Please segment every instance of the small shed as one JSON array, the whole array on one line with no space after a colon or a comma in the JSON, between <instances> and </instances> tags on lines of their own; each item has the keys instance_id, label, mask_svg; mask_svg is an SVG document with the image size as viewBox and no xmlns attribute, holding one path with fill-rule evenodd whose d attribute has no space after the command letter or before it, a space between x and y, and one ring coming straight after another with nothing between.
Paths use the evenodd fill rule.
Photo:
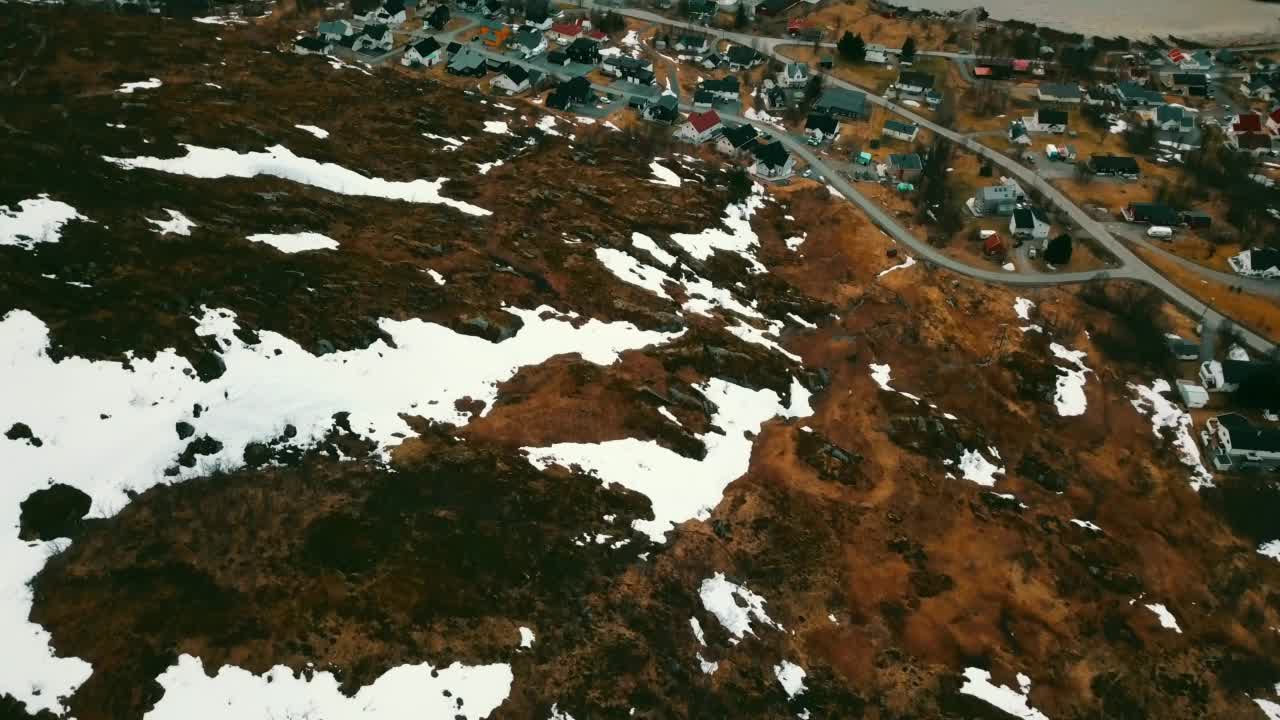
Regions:
<instances>
[{"instance_id":1,"label":"small shed","mask_svg":"<svg viewBox=\"0 0 1280 720\"><path fill-rule=\"evenodd\" d=\"M983 240L983 252L987 257L1002 256L1006 251L1006 247L1004 241L1000 235L996 234L992 234Z\"/></svg>"},{"instance_id":2,"label":"small shed","mask_svg":"<svg viewBox=\"0 0 1280 720\"><path fill-rule=\"evenodd\" d=\"M1190 408L1201 408L1208 404L1209 400L1209 393L1205 388L1188 380L1178 379L1175 383L1180 398L1185 405Z\"/></svg>"}]
</instances>

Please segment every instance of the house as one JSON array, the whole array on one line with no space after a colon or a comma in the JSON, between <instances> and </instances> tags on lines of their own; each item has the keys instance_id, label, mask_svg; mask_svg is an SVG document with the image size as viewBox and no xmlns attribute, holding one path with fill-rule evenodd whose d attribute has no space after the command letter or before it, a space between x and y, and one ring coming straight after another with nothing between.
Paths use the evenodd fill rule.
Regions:
<instances>
[{"instance_id":1,"label":"house","mask_svg":"<svg viewBox=\"0 0 1280 720\"><path fill-rule=\"evenodd\" d=\"M919 130L918 126L913 123L906 123L895 120L886 120L882 129L882 136L893 138L909 143L915 140Z\"/></svg>"},{"instance_id":2,"label":"house","mask_svg":"<svg viewBox=\"0 0 1280 720\"><path fill-rule=\"evenodd\" d=\"M507 7L502 0L484 0L482 8L486 18L490 20L497 20L503 17L507 14Z\"/></svg>"},{"instance_id":3,"label":"house","mask_svg":"<svg viewBox=\"0 0 1280 720\"><path fill-rule=\"evenodd\" d=\"M655 81L655 75L653 71L653 64L650 60L618 54L607 57L603 60L602 69L606 73L618 78L627 80L634 83L645 85L652 85Z\"/></svg>"},{"instance_id":4,"label":"house","mask_svg":"<svg viewBox=\"0 0 1280 720\"><path fill-rule=\"evenodd\" d=\"M1271 154L1273 150L1273 138L1269 134L1258 132L1230 133L1226 139L1226 145L1238 152L1245 153L1257 157L1264 155Z\"/></svg>"},{"instance_id":5,"label":"house","mask_svg":"<svg viewBox=\"0 0 1280 720\"><path fill-rule=\"evenodd\" d=\"M877 44L866 44L864 62L884 65L889 62L889 51L885 46Z\"/></svg>"},{"instance_id":6,"label":"house","mask_svg":"<svg viewBox=\"0 0 1280 720\"><path fill-rule=\"evenodd\" d=\"M1240 275L1252 277L1275 278L1280 278L1280 250L1265 248L1256 248L1246 250L1228 259L1228 263L1234 272Z\"/></svg>"},{"instance_id":7,"label":"house","mask_svg":"<svg viewBox=\"0 0 1280 720\"><path fill-rule=\"evenodd\" d=\"M694 35L686 35L680 37L675 44L675 49L682 54L697 55L701 55L707 52L710 48L708 40L706 36Z\"/></svg>"},{"instance_id":8,"label":"house","mask_svg":"<svg viewBox=\"0 0 1280 720\"><path fill-rule=\"evenodd\" d=\"M1201 437L1215 468L1223 471L1256 469L1273 470L1280 466L1280 429L1255 426L1244 417L1236 413L1229 413L1208 419Z\"/></svg>"},{"instance_id":9,"label":"house","mask_svg":"<svg viewBox=\"0 0 1280 720\"><path fill-rule=\"evenodd\" d=\"M699 88L695 90L692 103L695 108L712 108L716 103L716 97L710 92L704 89Z\"/></svg>"},{"instance_id":10,"label":"house","mask_svg":"<svg viewBox=\"0 0 1280 720\"><path fill-rule=\"evenodd\" d=\"M547 54L546 59L547 63L551 65L566 66L570 61L569 55L561 50L553 50Z\"/></svg>"},{"instance_id":11,"label":"house","mask_svg":"<svg viewBox=\"0 0 1280 720\"><path fill-rule=\"evenodd\" d=\"M1208 50L1201 49L1190 53L1183 53L1183 59L1174 62L1184 71L1195 71L1206 72L1212 70L1214 66L1212 55ZM1172 53L1180 51L1175 50L1170 52L1172 60Z\"/></svg>"},{"instance_id":12,"label":"house","mask_svg":"<svg viewBox=\"0 0 1280 720\"><path fill-rule=\"evenodd\" d=\"M721 135L716 142L717 150L727 155L734 156L746 152L750 152L754 147L759 134L755 128L749 124L743 124L735 127L725 127Z\"/></svg>"},{"instance_id":13,"label":"house","mask_svg":"<svg viewBox=\"0 0 1280 720\"><path fill-rule=\"evenodd\" d=\"M398 27L408 18L403 4L390 0L385 4L373 9L364 14L361 18L366 25L384 25L392 27Z\"/></svg>"},{"instance_id":14,"label":"house","mask_svg":"<svg viewBox=\"0 0 1280 720\"><path fill-rule=\"evenodd\" d=\"M969 207L976 216L1010 216L1017 209L1018 205L1026 200L1025 194L1021 187L1013 179L1005 183L977 189Z\"/></svg>"},{"instance_id":15,"label":"house","mask_svg":"<svg viewBox=\"0 0 1280 720\"><path fill-rule=\"evenodd\" d=\"M868 113L866 97L864 93L858 92L836 87L831 87L825 89L813 107L816 112L851 119L861 119L867 117Z\"/></svg>"},{"instance_id":16,"label":"house","mask_svg":"<svg viewBox=\"0 0 1280 720\"><path fill-rule=\"evenodd\" d=\"M328 54L332 49L332 44L329 40L322 36L307 36L296 40L294 44L293 51L297 54L301 55L320 54Z\"/></svg>"},{"instance_id":17,"label":"house","mask_svg":"<svg viewBox=\"0 0 1280 720\"><path fill-rule=\"evenodd\" d=\"M1067 130L1068 115L1066 111L1042 108L1038 108L1035 116L1023 117L1023 123L1030 132L1054 133L1063 133Z\"/></svg>"},{"instance_id":18,"label":"house","mask_svg":"<svg viewBox=\"0 0 1280 720\"><path fill-rule=\"evenodd\" d=\"M1038 100L1042 102L1068 103L1079 104L1082 100L1082 94L1080 88L1074 85L1051 83L1040 83L1037 93Z\"/></svg>"},{"instance_id":19,"label":"house","mask_svg":"<svg viewBox=\"0 0 1280 720\"><path fill-rule=\"evenodd\" d=\"M451 41L445 46L445 55L450 58L457 54L462 48L461 42Z\"/></svg>"},{"instance_id":20,"label":"house","mask_svg":"<svg viewBox=\"0 0 1280 720\"><path fill-rule=\"evenodd\" d=\"M336 42L342 38L352 35L354 31L352 24L346 20L320 22L317 29L318 36L331 42Z\"/></svg>"},{"instance_id":21,"label":"house","mask_svg":"<svg viewBox=\"0 0 1280 720\"><path fill-rule=\"evenodd\" d=\"M1012 237L1020 239L1047 240L1050 228L1050 223L1046 214L1039 208L1024 208L1016 208L1010 218L1009 230Z\"/></svg>"},{"instance_id":22,"label":"house","mask_svg":"<svg viewBox=\"0 0 1280 720\"><path fill-rule=\"evenodd\" d=\"M560 83L548 97L546 103L547 107L568 111L577 106L590 104L594 102L594 97L589 80L583 76L577 76L567 81Z\"/></svg>"},{"instance_id":23,"label":"house","mask_svg":"<svg viewBox=\"0 0 1280 720\"><path fill-rule=\"evenodd\" d=\"M600 59L599 46L597 42L585 37L579 37L571 42L566 49L566 53L570 60L577 63L592 65L599 63Z\"/></svg>"},{"instance_id":24,"label":"house","mask_svg":"<svg viewBox=\"0 0 1280 720\"><path fill-rule=\"evenodd\" d=\"M435 38L428 37L408 47L401 58L401 64L410 67L432 67L443 60L443 48Z\"/></svg>"},{"instance_id":25,"label":"house","mask_svg":"<svg viewBox=\"0 0 1280 720\"><path fill-rule=\"evenodd\" d=\"M388 52L392 50L393 35L386 25L366 25L358 36L354 36L355 40L351 49L356 52Z\"/></svg>"},{"instance_id":26,"label":"house","mask_svg":"<svg viewBox=\"0 0 1280 720\"><path fill-rule=\"evenodd\" d=\"M936 89L926 89L923 96L927 104L931 108L937 108L942 103L943 97Z\"/></svg>"},{"instance_id":27,"label":"house","mask_svg":"<svg viewBox=\"0 0 1280 720\"><path fill-rule=\"evenodd\" d=\"M776 140L767 144L759 145L754 149L755 161L751 168L751 173L759 178L771 181L777 181L791 177L794 173L795 160L780 142Z\"/></svg>"},{"instance_id":28,"label":"house","mask_svg":"<svg viewBox=\"0 0 1280 720\"><path fill-rule=\"evenodd\" d=\"M1176 389L1180 398L1185 406L1189 408L1200 408L1206 406L1210 399L1208 391L1201 386L1190 381L1178 378L1175 382Z\"/></svg>"},{"instance_id":29,"label":"house","mask_svg":"<svg viewBox=\"0 0 1280 720\"><path fill-rule=\"evenodd\" d=\"M1200 73L1173 73L1169 78L1169 86L1172 91L1185 96L1202 97L1210 97L1209 82L1207 75Z\"/></svg>"},{"instance_id":30,"label":"house","mask_svg":"<svg viewBox=\"0 0 1280 720\"><path fill-rule=\"evenodd\" d=\"M1180 218L1179 214L1174 208L1158 203L1151 203L1139 202L1128 205L1122 212L1126 221L1133 223L1140 223L1161 226L1174 226L1179 224Z\"/></svg>"},{"instance_id":31,"label":"house","mask_svg":"<svg viewBox=\"0 0 1280 720\"><path fill-rule=\"evenodd\" d=\"M1140 174L1140 167L1134 157L1109 155L1095 154L1090 157L1088 165L1090 171L1095 175L1107 177L1119 177L1130 180L1136 180Z\"/></svg>"},{"instance_id":32,"label":"house","mask_svg":"<svg viewBox=\"0 0 1280 720\"><path fill-rule=\"evenodd\" d=\"M715 0L689 0L687 7L688 16L692 19L699 21L706 21L713 17L717 13L719 8Z\"/></svg>"},{"instance_id":33,"label":"house","mask_svg":"<svg viewBox=\"0 0 1280 720\"><path fill-rule=\"evenodd\" d=\"M915 95L921 95L927 90L932 89L934 85L934 77L927 73L912 71L901 71L894 87L900 92Z\"/></svg>"},{"instance_id":34,"label":"house","mask_svg":"<svg viewBox=\"0 0 1280 720\"><path fill-rule=\"evenodd\" d=\"M1187 361L1199 359L1201 347L1200 344L1194 342L1173 334L1168 334L1166 337L1166 345L1169 350L1171 355L1177 360Z\"/></svg>"},{"instance_id":35,"label":"house","mask_svg":"<svg viewBox=\"0 0 1280 720\"><path fill-rule=\"evenodd\" d=\"M670 94L663 94L657 98L644 101L640 109L641 117L646 120L671 125L678 119L678 107L679 101L677 96Z\"/></svg>"},{"instance_id":36,"label":"house","mask_svg":"<svg viewBox=\"0 0 1280 720\"><path fill-rule=\"evenodd\" d=\"M983 239L983 252L986 257L1003 257L1007 250L1004 240L997 234L993 234Z\"/></svg>"},{"instance_id":37,"label":"house","mask_svg":"<svg viewBox=\"0 0 1280 720\"><path fill-rule=\"evenodd\" d=\"M1230 49L1220 49L1215 54L1215 59L1218 64L1230 67L1239 64L1241 58L1237 51Z\"/></svg>"},{"instance_id":38,"label":"house","mask_svg":"<svg viewBox=\"0 0 1280 720\"><path fill-rule=\"evenodd\" d=\"M1259 374L1276 372L1276 367L1273 363L1261 361L1228 359L1221 361L1213 360L1202 363L1199 372L1199 378L1203 386L1211 392L1233 393L1243 384L1251 380Z\"/></svg>"},{"instance_id":39,"label":"house","mask_svg":"<svg viewBox=\"0 0 1280 720\"><path fill-rule=\"evenodd\" d=\"M1238 115L1231 124L1230 133L1235 134L1254 133L1263 132L1264 124L1262 116L1257 113L1250 112Z\"/></svg>"},{"instance_id":40,"label":"house","mask_svg":"<svg viewBox=\"0 0 1280 720\"><path fill-rule=\"evenodd\" d=\"M1115 87L1115 93L1121 103L1127 106L1156 106L1165 104L1164 96L1155 91L1133 82L1120 82Z\"/></svg>"},{"instance_id":41,"label":"house","mask_svg":"<svg viewBox=\"0 0 1280 720\"><path fill-rule=\"evenodd\" d=\"M482 43L488 48L492 50L496 50L502 48L508 41L511 37L512 31L510 27L504 24L495 22L493 23L488 23L486 28L480 37Z\"/></svg>"},{"instance_id":42,"label":"house","mask_svg":"<svg viewBox=\"0 0 1280 720\"><path fill-rule=\"evenodd\" d=\"M531 86L531 79L528 71L522 65L514 64L509 66L506 70L491 81L491 87L496 90L500 90L509 95L514 95L529 90Z\"/></svg>"},{"instance_id":43,"label":"house","mask_svg":"<svg viewBox=\"0 0 1280 720\"><path fill-rule=\"evenodd\" d=\"M483 0L456 0L457 7L460 12L473 13L480 11L483 6Z\"/></svg>"},{"instance_id":44,"label":"house","mask_svg":"<svg viewBox=\"0 0 1280 720\"><path fill-rule=\"evenodd\" d=\"M759 95L762 99L766 110L775 110L784 107L788 104L788 99L784 90L770 79L766 79L762 85Z\"/></svg>"},{"instance_id":45,"label":"house","mask_svg":"<svg viewBox=\"0 0 1280 720\"><path fill-rule=\"evenodd\" d=\"M1014 143L1026 145L1031 145L1031 139L1028 133L1025 123L1021 120L1015 120L1010 123L1008 134L1009 140Z\"/></svg>"},{"instance_id":46,"label":"house","mask_svg":"<svg viewBox=\"0 0 1280 720\"><path fill-rule=\"evenodd\" d=\"M763 2L759 2L756 7L756 12L761 15L770 16L779 16L784 14L794 6L798 5L800 0L763 0Z\"/></svg>"},{"instance_id":47,"label":"house","mask_svg":"<svg viewBox=\"0 0 1280 720\"><path fill-rule=\"evenodd\" d=\"M838 135L840 122L834 116L818 113L810 113L807 118L805 128L805 133L808 137L810 143L816 145L831 141Z\"/></svg>"},{"instance_id":48,"label":"house","mask_svg":"<svg viewBox=\"0 0 1280 720\"><path fill-rule=\"evenodd\" d=\"M819 68L825 70L830 70L834 69L834 55L823 55L819 57Z\"/></svg>"},{"instance_id":49,"label":"house","mask_svg":"<svg viewBox=\"0 0 1280 720\"><path fill-rule=\"evenodd\" d=\"M548 34L551 39L555 42L562 45L566 45L577 39L585 32L582 19L578 18L572 21L560 23L553 23Z\"/></svg>"},{"instance_id":50,"label":"house","mask_svg":"<svg viewBox=\"0 0 1280 720\"><path fill-rule=\"evenodd\" d=\"M547 51L548 46L546 38L542 32L530 27L519 29L515 36L514 46L523 58L527 59Z\"/></svg>"},{"instance_id":51,"label":"house","mask_svg":"<svg viewBox=\"0 0 1280 720\"><path fill-rule=\"evenodd\" d=\"M1273 135L1280 135L1280 106L1279 106L1270 111L1266 118L1265 123L1266 130Z\"/></svg>"},{"instance_id":52,"label":"house","mask_svg":"<svg viewBox=\"0 0 1280 720\"><path fill-rule=\"evenodd\" d=\"M902 182L913 182L919 179L923 170L923 161L919 154L911 153L909 154L890 154L889 159L889 173L892 178Z\"/></svg>"},{"instance_id":53,"label":"house","mask_svg":"<svg viewBox=\"0 0 1280 720\"><path fill-rule=\"evenodd\" d=\"M1087 88L1083 97L1083 102L1088 105L1097 106L1105 105L1111 102L1115 99L1111 91L1104 87L1098 86Z\"/></svg>"},{"instance_id":54,"label":"house","mask_svg":"<svg viewBox=\"0 0 1280 720\"><path fill-rule=\"evenodd\" d=\"M1188 132L1195 129L1195 113L1184 106L1178 105L1163 105L1156 108L1150 116L1157 129L1169 132Z\"/></svg>"},{"instance_id":55,"label":"house","mask_svg":"<svg viewBox=\"0 0 1280 720\"><path fill-rule=\"evenodd\" d=\"M752 48L741 45L734 45L729 48L726 55L730 71L739 71L751 68L763 61L763 57L760 52Z\"/></svg>"},{"instance_id":56,"label":"house","mask_svg":"<svg viewBox=\"0 0 1280 720\"><path fill-rule=\"evenodd\" d=\"M486 67L488 71L503 72L508 68L511 63L503 57L488 56L486 59Z\"/></svg>"},{"instance_id":57,"label":"house","mask_svg":"<svg viewBox=\"0 0 1280 720\"><path fill-rule=\"evenodd\" d=\"M487 71L487 65L485 56L469 47L464 47L451 57L446 67L447 72L454 75L474 77L483 77Z\"/></svg>"},{"instance_id":58,"label":"house","mask_svg":"<svg viewBox=\"0 0 1280 720\"><path fill-rule=\"evenodd\" d=\"M675 131L674 135L677 139L696 144L704 143L718 136L723 130L721 119L714 109L705 111L690 113L685 122Z\"/></svg>"},{"instance_id":59,"label":"house","mask_svg":"<svg viewBox=\"0 0 1280 720\"><path fill-rule=\"evenodd\" d=\"M1203 211L1184 211L1181 215L1182 223L1192 228L1207 228L1212 226L1212 216Z\"/></svg>"},{"instance_id":60,"label":"house","mask_svg":"<svg viewBox=\"0 0 1280 720\"><path fill-rule=\"evenodd\" d=\"M1270 102L1276 93L1272 78L1269 74L1250 74L1242 81L1239 89L1242 94L1251 99L1258 99Z\"/></svg>"},{"instance_id":61,"label":"house","mask_svg":"<svg viewBox=\"0 0 1280 720\"><path fill-rule=\"evenodd\" d=\"M450 19L450 11L447 5L442 4L435 7L435 9L428 15L424 21L426 25L437 31L441 31L445 29Z\"/></svg>"},{"instance_id":62,"label":"house","mask_svg":"<svg viewBox=\"0 0 1280 720\"><path fill-rule=\"evenodd\" d=\"M791 62L785 64L783 70L777 74L777 81L780 86L795 88L803 88L807 83L810 76L808 63L798 62Z\"/></svg>"},{"instance_id":63,"label":"house","mask_svg":"<svg viewBox=\"0 0 1280 720\"><path fill-rule=\"evenodd\" d=\"M699 86L699 91L709 94L715 102L734 102L739 100L740 91L738 78L734 76L729 76L722 79L705 79Z\"/></svg>"}]
</instances>

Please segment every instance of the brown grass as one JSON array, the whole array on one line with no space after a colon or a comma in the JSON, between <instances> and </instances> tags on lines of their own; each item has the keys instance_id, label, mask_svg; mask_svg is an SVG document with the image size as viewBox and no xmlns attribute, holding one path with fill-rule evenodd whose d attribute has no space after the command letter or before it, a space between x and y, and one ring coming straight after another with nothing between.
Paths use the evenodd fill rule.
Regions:
<instances>
[{"instance_id":1,"label":"brown grass","mask_svg":"<svg viewBox=\"0 0 1280 720\"><path fill-rule=\"evenodd\" d=\"M891 48L900 48L907 37L914 37L919 50L936 50L951 49L944 43L951 31L941 20L913 20L887 17L871 12L866 4L841 3L825 7L808 15L806 19L815 24L827 28L827 38L836 40L846 31L861 35L867 43L884 45Z\"/></svg>"},{"instance_id":2,"label":"brown grass","mask_svg":"<svg viewBox=\"0 0 1280 720\"><path fill-rule=\"evenodd\" d=\"M1166 277L1203 302L1211 305L1233 321L1273 341L1280 340L1280 304L1266 298L1246 293L1234 293L1224 284L1204 279L1174 262L1149 249L1134 245L1133 249L1148 263L1154 266Z\"/></svg>"}]
</instances>

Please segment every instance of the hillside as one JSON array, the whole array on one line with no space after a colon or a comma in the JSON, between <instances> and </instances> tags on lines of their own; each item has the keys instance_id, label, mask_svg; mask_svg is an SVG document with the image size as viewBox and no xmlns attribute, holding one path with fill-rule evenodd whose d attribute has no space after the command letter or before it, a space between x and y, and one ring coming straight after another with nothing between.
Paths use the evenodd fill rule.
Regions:
<instances>
[{"instance_id":1,"label":"hillside","mask_svg":"<svg viewBox=\"0 0 1280 720\"><path fill-rule=\"evenodd\" d=\"M0 511L10 529L0 567L0 717L153 718L361 717L570 718L1280 718L1280 564L1257 547L1280 536L1280 494L1260 479L1212 475L1200 461L1185 412L1157 392L1167 372L1150 339L1195 324L1135 285L1014 289L978 283L910 259L853 207L811 180L771 188L749 182L710 148L676 144L622 113L607 123L547 112L539 100L486 97L474 81L387 65L373 69L281 51L312 18L227 25L6 4L0 16L0 138L0 468Z\"/></svg>"}]
</instances>

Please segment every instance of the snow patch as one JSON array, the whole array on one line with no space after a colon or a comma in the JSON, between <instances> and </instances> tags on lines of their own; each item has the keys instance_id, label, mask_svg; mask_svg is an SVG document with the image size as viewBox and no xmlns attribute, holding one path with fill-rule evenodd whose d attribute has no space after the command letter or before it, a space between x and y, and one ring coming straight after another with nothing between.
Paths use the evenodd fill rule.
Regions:
<instances>
[{"instance_id":1,"label":"snow patch","mask_svg":"<svg viewBox=\"0 0 1280 720\"><path fill-rule=\"evenodd\" d=\"M721 224L728 230L719 227L709 228L697 234L676 233L671 236L672 240L698 260L707 260L717 249L738 254L749 263L751 271L758 274L766 271L755 255L759 240L751 226L751 218L764 204L763 188L756 182L750 195L741 203L727 205Z\"/></svg>"},{"instance_id":2,"label":"snow patch","mask_svg":"<svg viewBox=\"0 0 1280 720\"><path fill-rule=\"evenodd\" d=\"M1024 320L1029 320L1031 311L1035 306L1034 302L1026 298L1016 297L1014 305L1014 310L1018 318Z\"/></svg>"},{"instance_id":3,"label":"snow patch","mask_svg":"<svg viewBox=\"0 0 1280 720\"><path fill-rule=\"evenodd\" d=\"M1139 414L1150 414L1153 431L1159 438L1165 429L1172 430L1173 444L1182 463L1191 469L1191 487L1196 490L1213 485L1213 474L1202 465L1199 448L1192 433L1193 424L1191 416L1181 407L1165 398L1163 394L1172 389L1165 379L1156 379L1150 387L1129 383L1127 387L1138 396L1130 401Z\"/></svg>"},{"instance_id":4,"label":"snow patch","mask_svg":"<svg viewBox=\"0 0 1280 720\"><path fill-rule=\"evenodd\" d=\"M1280 539L1276 539L1262 544L1257 548L1257 553L1270 558L1280 561Z\"/></svg>"},{"instance_id":5,"label":"snow patch","mask_svg":"<svg viewBox=\"0 0 1280 720\"><path fill-rule=\"evenodd\" d=\"M674 264L678 260L675 256L661 248L651 237L638 232L633 232L631 238L633 246L637 248L648 252L660 263L668 267Z\"/></svg>"},{"instance_id":6,"label":"snow patch","mask_svg":"<svg viewBox=\"0 0 1280 720\"><path fill-rule=\"evenodd\" d=\"M184 654L156 680L165 690L155 707L145 715L145 720L241 720L245 718L315 717L330 720L353 720L359 718L457 717L472 720L485 719L507 699L514 677L508 664L468 666L456 662L445 668L433 668L430 664L404 665L391 669L350 698L340 692L338 680L329 672L315 672L309 679L295 675L290 669L280 664L261 676L231 665L223 666L212 678L206 675L201 659Z\"/></svg>"},{"instance_id":7,"label":"snow patch","mask_svg":"<svg viewBox=\"0 0 1280 720\"><path fill-rule=\"evenodd\" d=\"M511 134L507 122L503 121L484 121L484 132L494 134L504 135Z\"/></svg>"},{"instance_id":8,"label":"snow patch","mask_svg":"<svg viewBox=\"0 0 1280 720\"><path fill-rule=\"evenodd\" d=\"M804 681L806 673L801 667L784 659L780 664L774 666L774 673L779 683L787 694L790 700L806 692Z\"/></svg>"},{"instance_id":9,"label":"snow patch","mask_svg":"<svg viewBox=\"0 0 1280 720\"><path fill-rule=\"evenodd\" d=\"M1163 604L1155 603L1145 605L1146 608L1156 615L1162 627L1168 629L1174 630L1177 634L1183 634L1174 615Z\"/></svg>"},{"instance_id":10,"label":"snow patch","mask_svg":"<svg viewBox=\"0 0 1280 720\"><path fill-rule=\"evenodd\" d=\"M446 284L446 278L436 270L428 268L425 271L428 276L438 285L442 286Z\"/></svg>"},{"instance_id":11,"label":"snow patch","mask_svg":"<svg viewBox=\"0 0 1280 720\"><path fill-rule=\"evenodd\" d=\"M295 124L294 127L304 131L314 136L319 139L325 139L329 137L329 132L323 129L313 125Z\"/></svg>"},{"instance_id":12,"label":"snow patch","mask_svg":"<svg viewBox=\"0 0 1280 720\"><path fill-rule=\"evenodd\" d=\"M766 600L746 587L727 580L723 573L717 572L713 577L703 580L699 590L699 596L704 608L715 616L724 628L733 636L730 641L734 645L748 634L755 636L752 626L753 621L780 630L785 629L770 618L765 610Z\"/></svg>"},{"instance_id":13,"label":"snow patch","mask_svg":"<svg viewBox=\"0 0 1280 720\"><path fill-rule=\"evenodd\" d=\"M289 234L255 234L247 237L248 241L268 244L285 253L292 253L317 250L330 250L340 247L337 241L322 234L311 232L302 232Z\"/></svg>"},{"instance_id":14,"label":"snow patch","mask_svg":"<svg viewBox=\"0 0 1280 720\"><path fill-rule=\"evenodd\" d=\"M991 462L978 450L969 450L965 449L958 463L958 468L962 473L963 478L976 483L985 487L993 487L997 480L996 475L1005 474L1005 469Z\"/></svg>"},{"instance_id":15,"label":"snow patch","mask_svg":"<svg viewBox=\"0 0 1280 720\"><path fill-rule=\"evenodd\" d=\"M68 204L50 199L47 194L42 194L36 198L19 201L17 209L12 209L8 206L0 206L0 246L13 245L29 250L37 244L58 242L64 225L74 220L90 221Z\"/></svg>"},{"instance_id":16,"label":"snow patch","mask_svg":"<svg viewBox=\"0 0 1280 720\"><path fill-rule=\"evenodd\" d=\"M1066 417L1083 415L1088 405L1084 389L1087 373L1092 371L1082 363L1088 354L1083 351L1072 351L1057 343L1052 343L1050 348L1055 357L1072 364L1075 367L1056 366L1060 373L1057 378L1054 401L1060 416Z\"/></svg>"},{"instance_id":17,"label":"snow patch","mask_svg":"<svg viewBox=\"0 0 1280 720\"><path fill-rule=\"evenodd\" d=\"M670 278L664 271L642 263L627 253L611 248L596 247L595 253L598 260L616 277L624 282L646 289L663 298L671 298L662 285Z\"/></svg>"},{"instance_id":18,"label":"snow patch","mask_svg":"<svg viewBox=\"0 0 1280 720\"><path fill-rule=\"evenodd\" d=\"M1028 704L1028 696L1030 689L1030 679L1020 672L1017 676L1019 687L1016 691L1006 686L993 684L990 679L991 675L989 671L974 667L964 669L965 681L958 692L976 697L1017 718L1024 720L1049 720L1048 717Z\"/></svg>"},{"instance_id":19,"label":"snow patch","mask_svg":"<svg viewBox=\"0 0 1280 720\"><path fill-rule=\"evenodd\" d=\"M187 155L174 158L141 157L129 158L103 157L107 161L128 170L146 169L207 179L228 177L249 178L261 175L268 175L346 195L380 197L408 202L442 204L475 216L491 216L491 211L441 196L439 191L447 179L403 181L389 181L381 178L367 177L333 163L324 163L296 155L283 146L272 146L265 151L240 153L228 148L208 148L183 144Z\"/></svg>"},{"instance_id":20,"label":"snow patch","mask_svg":"<svg viewBox=\"0 0 1280 720\"><path fill-rule=\"evenodd\" d=\"M915 258L911 256L906 256L904 262L886 269L878 273L877 277L882 277L894 271L899 270L906 269L916 264Z\"/></svg>"},{"instance_id":21,"label":"snow patch","mask_svg":"<svg viewBox=\"0 0 1280 720\"><path fill-rule=\"evenodd\" d=\"M650 179L650 183L672 187L680 187L682 183L681 178L672 170L662 165L656 160L650 162L650 169L656 179Z\"/></svg>"},{"instance_id":22,"label":"snow patch","mask_svg":"<svg viewBox=\"0 0 1280 720\"><path fill-rule=\"evenodd\" d=\"M162 235L171 234L169 233L185 236L190 236L191 232L197 225L182 214L174 210L165 208L164 210L170 215L169 220L159 220L148 218L143 218L149 223L153 224L157 232Z\"/></svg>"},{"instance_id":23,"label":"snow patch","mask_svg":"<svg viewBox=\"0 0 1280 720\"><path fill-rule=\"evenodd\" d=\"M1083 528L1096 532L1101 533L1103 532L1101 528L1093 522L1085 520L1072 518L1069 522Z\"/></svg>"},{"instance_id":24,"label":"snow patch","mask_svg":"<svg viewBox=\"0 0 1280 720\"><path fill-rule=\"evenodd\" d=\"M785 239L784 241L788 250L793 252L798 250L801 245L807 240L807 233L802 233L802 234Z\"/></svg>"},{"instance_id":25,"label":"snow patch","mask_svg":"<svg viewBox=\"0 0 1280 720\"><path fill-rule=\"evenodd\" d=\"M535 635L531 629L527 627L522 626L518 628L520 639L520 648L531 648L535 640Z\"/></svg>"},{"instance_id":26,"label":"snow patch","mask_svg":"<svg viewBox=\"0 0 1280 720\"><path fill-rule=\"evenodd\" d=\"M161 88L162 82L159 78L151 78L145 81L126 83L117 88L116 92L124 94L131 94L138 90Z\"/></svg>"}]
</instances>

